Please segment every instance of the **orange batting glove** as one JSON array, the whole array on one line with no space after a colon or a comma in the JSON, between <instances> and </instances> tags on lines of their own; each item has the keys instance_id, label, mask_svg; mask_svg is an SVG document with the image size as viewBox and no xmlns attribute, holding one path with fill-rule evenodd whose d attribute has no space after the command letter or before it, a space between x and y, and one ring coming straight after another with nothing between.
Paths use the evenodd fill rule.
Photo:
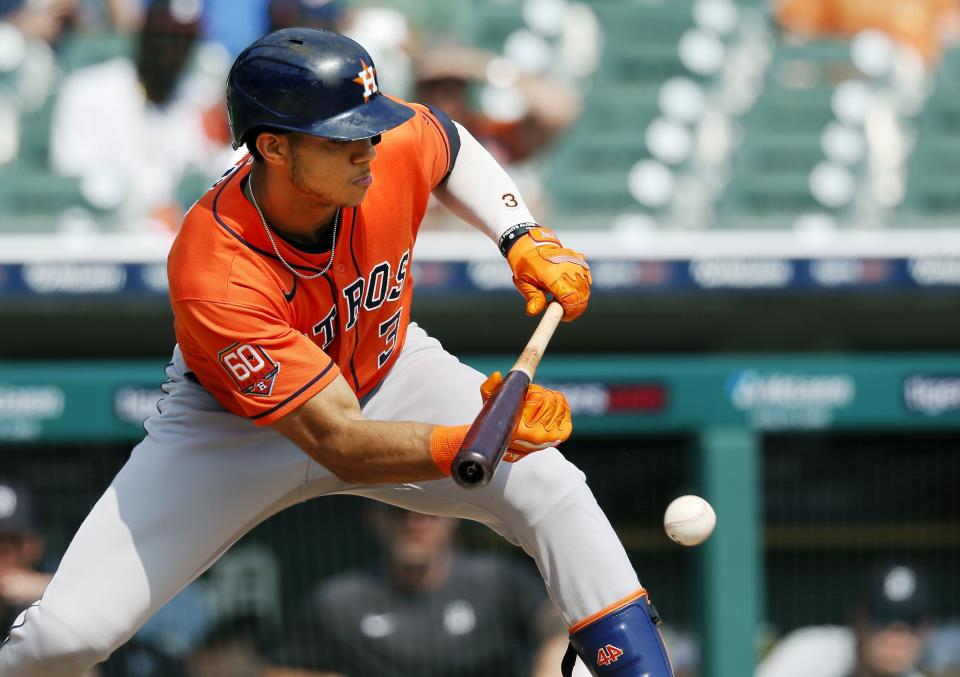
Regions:
<instances>
[{"instance_id":1,"label":"orange batting glove","mask_svg":"<svg viewBox=\"0 0 960 677\"><path fill-rule=\"evenodd\" d=\"M532 383L527 390L522 412L503 460L514 463L530 453L558 445L567 440L572 432L572 421L570 407L565 397L561 392L547 389ZM481 394L484 402L491 398L498 390L503 381L502 373L498 371L490 375L481 386Z\"/></svg>"},{"instance_id":2,"label":"orange batting glove","mask_svg":"<svg viewBox=\"0 0 960 677\"><path fill-rule=\"evenodd\" d=\"M564 307L563 321L570 322L586 310L592 280L589 266L581 253L563 247L552 230L538 226L529 230L511 245L507 253L507 258L513 272L513 282L527 301L526 314L532 316L544 311L547 301L545 293L549 292Z\"/></svg>"},{"instance_id":3,"label":"orange batting glove","mask_svg":"<svg viewBox=\"0 0 960 677\"><path fill-rule=\"evenodd\" d=\"M569 404L562 393L531 384L527 390L521 416L513 433L508 448L503 457L506 462L515 462L532 452L555 446L568 439L572 431L572 422ZM451 475L451 465L470 425L453 426L434 426L430 436L430 455L437 468L446 476ZM492 373L480 387L484 403L497 392L504 380L500 371Z\"/></svg>"}]
</instances>

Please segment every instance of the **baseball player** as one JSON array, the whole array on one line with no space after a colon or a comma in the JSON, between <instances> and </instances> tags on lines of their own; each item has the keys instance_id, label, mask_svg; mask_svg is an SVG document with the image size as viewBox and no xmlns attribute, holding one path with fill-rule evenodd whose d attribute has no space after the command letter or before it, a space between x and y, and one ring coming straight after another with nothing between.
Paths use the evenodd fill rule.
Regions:
<instances>
[{"instance_id":1,"label":"baseball player","mask_svg":"<svg viewBox=\"0 0 960 677\"><path fill-rule=\"evenodd\" d=\"M461 363L409 319L412 294L411 254L430 193L500 245L531 316L544 310L548 294L561 303L569 322L585 311L590 291L590 271L582 255L563 246L551 231L536 224L512 180L468 132L438 110L388 97L380 92L373 60L359 44L337 33L292 27L268 34L240 53L228 76L227 99L234 146L246 145L250 154L226 173L188 213L169 255L168 271L177 340L157 414L144 422L147 434L79 528L43 598L18 617L0 654L0 677L74 677L110 655L156 611L255 525L287 507L313 497L339 493L359 495L425 513L463 517L485 523L535 559L552 600L570 625L571 646L596 675L665 677L672 674L654 610L614 532L579 471L555 449L571 432L570 410L562 394L531 385L509 448L511 459L482 490L465 490L449 479L451 462L470 422L501 381L499 372L487 378Z\"/></svg>"}]
</instances>

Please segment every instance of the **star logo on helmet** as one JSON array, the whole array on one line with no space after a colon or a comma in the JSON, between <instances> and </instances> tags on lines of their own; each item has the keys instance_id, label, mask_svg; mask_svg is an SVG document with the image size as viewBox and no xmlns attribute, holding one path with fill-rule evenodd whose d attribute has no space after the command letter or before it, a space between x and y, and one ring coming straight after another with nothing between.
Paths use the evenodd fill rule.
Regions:
<instances>
[{"instance_id":1,"label":"star logo on helmet","mask_svg":"<svg viewBox=\"0 0 960 677\"><path fill-rule=\"evenodd\" d=\"M375 69L373 65L368 66L362 59L361 62L362 69L353 81L363 86L364 90L363 96L366 103L372 95L379 91L375 75Z\"/></svg>"}]
</instances>

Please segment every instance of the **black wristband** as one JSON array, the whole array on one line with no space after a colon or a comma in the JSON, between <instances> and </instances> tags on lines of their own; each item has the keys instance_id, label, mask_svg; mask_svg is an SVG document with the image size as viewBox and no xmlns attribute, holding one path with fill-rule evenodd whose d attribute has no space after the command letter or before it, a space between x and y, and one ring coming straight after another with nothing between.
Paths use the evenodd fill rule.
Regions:
<instances>
[{"instance_id":1,"label":"black wristband","mask_svg":"<svg viewBox=\"0 0 960 677\"><path fill-rule=\"evenodd\" d=\"M540 226L533 222L525 222L512 226L501 235L498 246L503 256L506 257L509 251L519 238L532 229Z\"/></svg>"}]
</instances>

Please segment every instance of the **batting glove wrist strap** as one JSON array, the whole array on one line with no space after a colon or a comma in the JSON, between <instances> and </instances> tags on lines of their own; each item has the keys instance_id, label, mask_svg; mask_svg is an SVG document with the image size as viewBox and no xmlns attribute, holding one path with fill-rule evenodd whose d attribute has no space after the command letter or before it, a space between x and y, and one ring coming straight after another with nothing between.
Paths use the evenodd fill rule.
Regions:
<instances>
[{"instance_id":1,"label":"batting glove wrist strap","mask_svg":"<svg viewBox=\"0 0 960 677\"><path fill-rule=\"evenodd\" d=\"M547 303L546 294L551 294L564 308L564 321L571 321L586 310L590 294L591 276L589 266L582 254L564 247L552 230L539 226L532 228L511 247L507 259L513 273L513 282L527 302L526 313L532 316L543 311Z\"/></svg>"},{"instance_id":2,"label":"batting glove wrist strap","mask_svg":"<svg viewBox=\"0 0 960 677\"><path fill-rule=\"evenodd\" d=\"M540 227L539 225L533 222L524 222L512 226L503 233L500 237L498 246L503 256L507 257L508 253L517 240L532 229Z\"/></svg>"},{"instance_id":3,"label":"batting glove wrist strap","mask_svg":"<svg viewBox=\"0 0 960 677\"><path fill-rule=\"evenodd\" d=\"M446 476L450 476L452 463L463 441L469 427L467 424L459 426L437 426L433 428L430 437L430 453L435 466Z\"/></svg>"}]
</instances>

